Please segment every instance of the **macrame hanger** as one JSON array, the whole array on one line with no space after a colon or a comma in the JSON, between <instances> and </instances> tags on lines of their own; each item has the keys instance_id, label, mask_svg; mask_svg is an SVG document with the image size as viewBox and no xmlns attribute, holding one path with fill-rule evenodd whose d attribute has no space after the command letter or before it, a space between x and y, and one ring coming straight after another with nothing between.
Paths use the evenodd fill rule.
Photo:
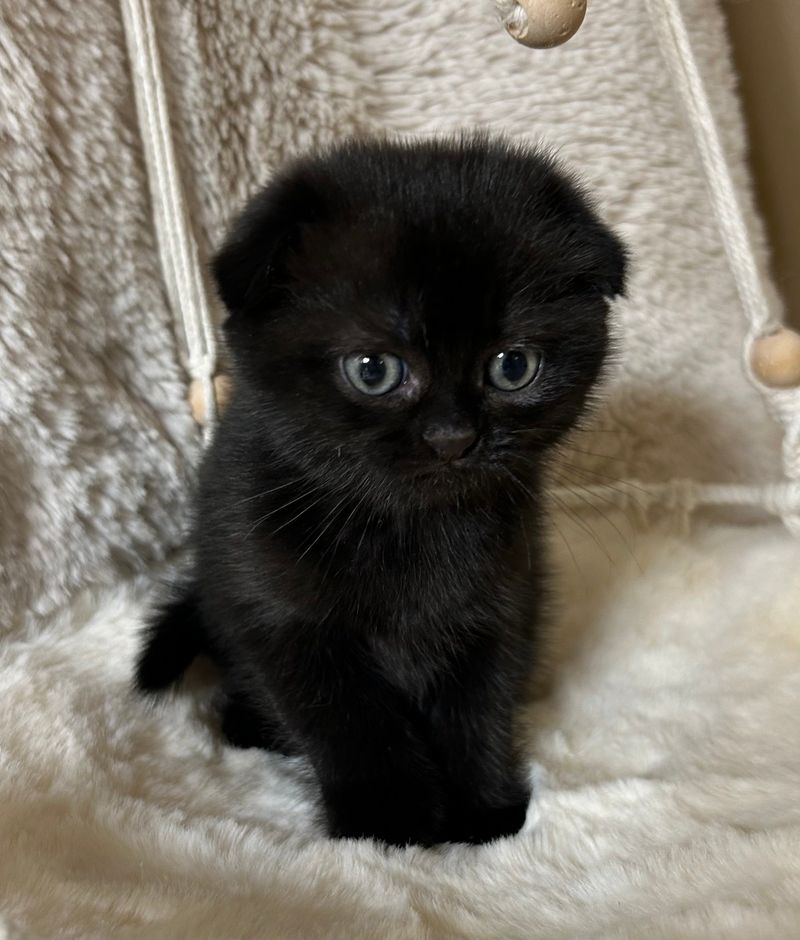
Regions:
<instances>
[{"instance_id":1,"label":"macrame hanger","mask_svg":"<svg viewBox=\"0 0 800 940\"><path fill-rule=\"evenodd\" d=\"M666 61L690 124L701 160L724 248L744 312L753 329L760 333L778 328L781 320L768 297L754 257L750 239L738 201L735 188L703 81L695 59L682 13L676 0L646 0L663 56Z\"/></svg>"},{"instance_id":2,"label":"macrame hanger","mask_svg":"<svg viewBox=\"0 0 800 940\"><path fill-rule=\"evenodd\" d=\"M194 416L203 426L203 436L206 443L210 440L217 414L217 396L222 384L214 376L217 363L217 344L209 294L191 224L191 220L183 191L170 123L165 85L150 0L121 0L127 46L131 67L135 98L150 188L157 244L168 300L175 319L180 321L186 348L186 363L191 380L190 399Z\"/></svg>"},{"instance_id":3,"label":"macrame hanger","mask_svg":"<svg viewBox=\"0 0 800 940\"><path fill-rule=\"evenodd\" d=\"M781 313L760 272L711 106L693 50L679 0L646 0L661 51L682 101L698 150L726 256L749 328L744 351L746 373L763 394L768 406L784 427L784 467L788 477L789 499L780 512L785 523L795 534L800 534L800 335L782 325ZM766 492L760 503L769 503Z\"/></svg>"},{"instance_id":4,"label":"macrame hanger","mask_svg":"<svg viewBox=\"0 0 800 940\"><path fill-rule=\"evenodd\" d=\"M637 491L652 490L654 501L667 496L673 501L686 497L686 506L711 505L756 505L782 517L789 528L800 535L800 335L782 325L778 307L762 278L701 74L694 55L679 0L645 0L658 43L687 116L700 158L724 249L748 325L744 354L746 373L763 394L768 406L784 426L784 464L788 482L769 486L697 484L675 480L670 486L637 484ZM523 45L545 49L566 42L582 24L587 10L583 0L493 0L508 33Z\"/></svg>"}]
</instances>

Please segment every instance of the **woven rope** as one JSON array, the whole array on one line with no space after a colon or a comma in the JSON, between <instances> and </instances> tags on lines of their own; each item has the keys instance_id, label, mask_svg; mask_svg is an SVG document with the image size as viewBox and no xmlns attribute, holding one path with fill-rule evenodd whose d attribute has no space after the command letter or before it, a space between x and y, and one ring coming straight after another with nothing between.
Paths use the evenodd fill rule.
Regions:
<instances>
[{"instance_id":1,"label":"woven rope","mask_svg":"<svg viewBox=\"0 0 800 940\"><path fill-rule=\"evenodd\" d=\"M121 0L126 39L132 74L137 111L150 187L158 250L168 298L174 317L181 322L186 346L188 372L201 385L205 415L204 438L209 440L216 416L216 399L213 379L217 361L217 345L209 298L181 182L169 117L165 86L151 6L148 0Z\"/></svg>"},{"instance_id":2,"label":"woven rope","mask_svg":"<svg viewBox=\"0 0 800 940\"><path fill-rule=\"evenodd\" d=\"M781 327L781 318L771 299L756 262L750 238L701 74L696 61L678 0L646 0L661 50L683 104L700 156L724 248L749 328L744 350L745 371L764 396L771 411L784 425L784 468L791 481L787 487L792 495L782 516L787 526L796 534L800 535L800 414L796 398L791 399L787 393L767 388L756 379L749 364L752 341ZM770 492L767 487L758 501L762 505Z\"/></svg>"},{"instance_id":3,"label":"woven rope","mask_svg":"<svg viewBox=\"0 0 800 940\"><path fill-rule=\"evenodd\" d=\"M655 507L668 507L689 516L699 507L731 507L757 508L769 514L784 517L800 512L800 486L791 481L765 485L735 484L705 484L683 479L675 479L661 483L651 483L628 479L609 483L555 488L550 491L557 501L577 508L586 507L594 496L604 504L614 501L622 507L633 507L645 511Z\"/></svg>"}]
</instances>

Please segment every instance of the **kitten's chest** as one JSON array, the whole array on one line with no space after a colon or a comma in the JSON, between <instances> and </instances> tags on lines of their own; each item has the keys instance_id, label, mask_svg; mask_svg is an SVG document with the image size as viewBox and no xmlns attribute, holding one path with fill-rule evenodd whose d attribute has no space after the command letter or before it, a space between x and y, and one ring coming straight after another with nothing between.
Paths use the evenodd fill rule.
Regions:
<instances>
[{"instance_id":1,"label":"kitten's chest","mask_svg":"<svg viewBox=\"0 0 800 940\"><path fill-rule=\"evenodd\" d=\"M365 628L394 636L436 636L449 629L469 626L497 616L491 583L503 578L503 553L485 532L465 527L456 533L431 527L411 537L402 530L378 533L369 540L367 553L361 552L335 574L334 586L355 620Z\"/></svg>"},{"instance_id":2,"label":"kitten's chest","mask_svg":"<svg viewBox=\"0 0 800 940\"><path fill-rule=\"evenodd\" d=\"M376 565L371 581L363 576L354 587L354 595L358 600L352 612L351 626L364 637L377 666L391 684L406 691L421 705L446 678L458 675L461 663L471 655L470 650L484 647L504 638L522 635L533 615L526 584L498 548L483 551L479 544L437 548L443 554L435 555L433 545L418 546L419 551L395 560L394 565Z\"/></svg>"}]
</instances>

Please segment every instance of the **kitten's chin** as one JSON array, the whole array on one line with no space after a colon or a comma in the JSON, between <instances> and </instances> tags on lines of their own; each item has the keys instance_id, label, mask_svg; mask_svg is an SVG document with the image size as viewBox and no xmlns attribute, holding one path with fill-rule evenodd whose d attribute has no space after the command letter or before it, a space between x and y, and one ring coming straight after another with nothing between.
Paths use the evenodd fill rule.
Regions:
<instances>
[{"instance_id":1,"label":"kitten's chin","mask_svg":"<svg viewBox=\"0 0 800 940\"><path fill-rule=\"evenodd\" d=\"M403 479L407 497L423 505L442 506L449 503L462 505L465 499L483 502L492 497L498 483L498 474L489 472L484 467L469 459L461 459L450 462L423 463L406 466L403 470Z\"/></svg>"},{"instance_id":2,"label":"kitten's chin","mask_svg":"<svg viewBox=\"0 0 800 940\"><path fill-rule=\"evenodd\" d=\"M427 481L451 481L456 480L463 481L467 478L479 476L479 469L474 462L463 458L447 462L440 461L434 462L410 462L400 468L406 479L423 484Z\"/></svg>"}]
</instances>

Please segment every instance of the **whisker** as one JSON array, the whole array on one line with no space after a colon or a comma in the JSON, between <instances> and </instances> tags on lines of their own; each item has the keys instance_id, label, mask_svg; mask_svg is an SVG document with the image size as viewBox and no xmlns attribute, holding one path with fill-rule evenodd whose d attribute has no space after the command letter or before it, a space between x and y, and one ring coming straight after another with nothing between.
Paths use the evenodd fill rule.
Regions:
<instances>
[{"instance_id":1,"label":"whisker","mask_svg":"<svg viewBox=\"0 0 800 940\"><path fill-rule=\"evenodd\" d=\"M564 534L556 519L550 515L550 521L558 534L572 560L576 571L579 575L584 588L584 592L588 592L588 583L584 572L580 565L569 541ZM522 482L510 468L506 467L504 469L513 483L526 495L530 498L532 502L536 502L537 498L529 488L522 483ZM526 543L527 541L527 529L525 529Z\"/></svg>"},{"instance_id":2,"label":"whisker","mask_svg":"<svg viewBox=\"0 0 800 940\"><path fill-rule=\"evenodd\" d=\"M521 518L521 523L526 546L528 566L528 571L531 570L532 563L530 551L530 545L527 527L525 524L524 515ZM532 499L533 494L518 481L509 468L505 468L514 483L516 483L523 493L524 496L527 493Z\"/></svg>"},{"instance_id":3,"label":"whisker","mask_svg":"<svg viewBox=\"0 0 800 940\"><path fill-rule=\"evenodd\" d=\"M290 525L308 511L321 502L326 498L327 493L324 493L307 506L302 509L291 518L280 525L270 533L270 537L274 536L283 529Z\"/></svg>"},{"instance_id":4,"label":"whisker","mask_svg":"<svg viewBox=\"0 0 800 940\"><path fill-rule=\"evenodd\" d=\"M255 529L272 516L322 488L321 483L305 491L299 495L277 507L274 508L256 520L245 535L245 539L249 537Z\"/></svg>"},{"instance_id":5,"label":"whisker","mask_svg":"<svg viewBox=\"0 0 800 940\"><path fill-rule=\"evenodd\" d=\"M562 427L550 427L538 425L534 426L514 429L504 432L510 435L561 434L562 438L555 444L557 449L577 449L576 445L581 443L582 439L594 433L627 434L626 431L614 429L576 432ZM609 456L604 453L597 456Z\"/></svg>"},{"instance_id":6,"label":"whisker","mask_svg":"<svg viewBox=\"0 0 800 940\"><path fill-rule=\"evenodd\" d=\"M550 515L549 519L571 558L576 571L580 578L586 595L588 592L588 582L585 573L579 563L570 542L565 535L554 516ZM533 498L533 495L512 472L513 471L507 470L513 482L517 484L524 492Z\"/></svg>"},{"instance_id":7,"label":"whisker","mask_svg":"<svg viewBox=\"0 0 800 940\"><path fill-rule=\"evenodd\" d=\"M605 454L586 450L575 447L570 442L566 442L561 445L563 449L562 454L575 453L585 456L600 458L617 462L626 463L628 462L627 458L611 454Z\"/></svg>"},{"instance_id":8,"label":"whisker","mask_svg":"<svg viewBox=\"0 0 800 940\"><path fill-rule=\"evenodd\" d=\"M362 533L355 551L355 555L358 556L366 534L375 514L375 509L373 505L370 509L370 511L362 530Z\"/></svg>"},{"instance_id":9,"label":"whisker","mask_svg":"<svg viewBox=\"0 0 800 940\"><path fill-rule=\"evenodd\" d=\"M610 490L626 497L630 495L622 488L611 483L589 484L567 477L562 479L562 473L572 473L572 467L558 467L553 475L556 481L571 491L581 490L586 493L590 493L611 507L619 509L624 508L623 504L613 498L598 491L599 489ZM625 518L633 534L635 530L626 513Z\"/></svg>"},{"instance_id":10,"label":"whisker","mask_svg":"<svg viewBox=\"0 0 800 940\"><path fill-rule=\"evenodd\" d=\"M623 482L617 477L613 477L596 470L564 462L559 466L568 469L576 473L586 476L594 477L600 480L602 485L613 489L617 488L613 484ZM649 497L649 491L644 487L630 480L625 479L625 486L639 491L644 495ZM626 490L618 489L620 493Z\"/></svg>"},{"instance_id":11,"label":"whisker","mask_svg":"<svg viewBox=\"0 0 800 940\"><path fill-rule=\"evenodd\" d=\"M270 494L276 492L301 481L302 478L295 478L280 485L242 499L236 502L234 505L238 506L250 501L261 498Z\"/></svg>"},{"instance_id":12,"label":"whisker","mask_svg":"<svg viewBox=\"0 0 800 940\"><path fill-rule=\"evenodd\" d=\"M527 569L530 574L532 568L532 563L530 545L529 536L527 526L523 518L522 523L522 529L525 542L527 559Z\"/></svg>"},{"instance_id":13,"label":"whisker","mask_svg":"<svg viewBox=\"0 0 800 940\"><path fill-rule=\"evenodd\" d=\"M367 489L358 501L354 505L350 513L340 527L340 532L344 532L357 512L365 502L369 496L369 490ZM329 550L331 555L322 578L323 583L326 580L332 564L336 555L335 549L336 541L337 540L333 539L323 553L320 559L324 558Z\"/></svg>"},{"instance_id":14,"label":"whisker","mask_svg":"<svg viewBox=\"0 0 800 940\"><path fill-rule=\"evenodd\" d=\"M628 552L635 563L640 573L642 573L642 568L629 542L623 535L621 531L614 521L603 511L598 507L582 491L586 488L579 484L576 485L567 480L572 490L578 498L596 512L598 512L602 517L615 531L620 541L625 547ZM599 494L594 494L599 498L616 508L617 504L608 497L604 497ZM562 479L558 482L564 482Z\"/></svg>"},{"instance_id":15,"label":"whisker","mask_svg":"<svg viewBox=\"0 0 800 940\"><path fill-rule=\"evenodd\" d=\"M598 491L602 490L617 494L620 499L614 500L609 496L602 497L609 503L613 503L621 508L625 508L629 503L636 507L640 512L646 512L649 507L647 502L642 500L620 483L587 481L578 479L568 482L567 488L572 489L579 486L587 491L601 495ZM556 469L563 472L577 472L577 468L564 466Z\"/></svg>"},{"instance_id":16,"label":"whisker","mask_svg":"<svg viewBox=\"0 0 800 940\"><path fill-rule=\"evenodd\" d=\"M562 511L566 513L573 521L577 525L585 532L589 535L608 560L609 564L613 566L613 560L606 547L599 538L592 527L581 518L579 514L558 497L556 493L549 491L548 496L556 501Z\"/></svg>"},{"instance_id":17,"label":"whisker","mask_svg":"<svg viewBox=\"0 0 800 940\"><path fill-rule=\"evenodd\" d=\"M509 476L512 481L520 488L523 493L529 497L532 502L537 501L537 497L519 478L509 467L505 466L503 468Z\"/></svg>"},{"instance_id":18,"label":"whisker","mask_svg":"<svg viewBox=\"0 0 800 940\"><path fill-rule=\"evenodd\" d=\"M575 554L569 542L555 518L551 517L549 518L561 540L564 544L581 579L585 594L588 594L588 582L585 574L578 562Z\"/></svg>"},{"instance_id":19,"label":"whisker","mask_svg":"<svg viewBox=\"0 0 800 940\"><path fill-rule=\"evenodd\" d=\"M596 433L604 433L631 434L626 428L611 427L605 428L589 426L573 429L563 426L549 426L536 424L537 425L517 430L532 432L538 431L543 432L561 432L570 435L570 439L576 438L582 435L590 435Z\"/></svg>"},{"instance_id":20,"label":"whisker","mask_svg":"<svg viewBox=\"0 0 800 940\"><path fill-rule=\"evenodd\" d=\"M328 520L327 524L319 531L316 537L303 551L297 558L298 562L314 547L327 530L328 530L335 520L337 511L347 500L350 494L345 494L342 498L327 515L323 521Z\"/></svg>"}]
</instances>

